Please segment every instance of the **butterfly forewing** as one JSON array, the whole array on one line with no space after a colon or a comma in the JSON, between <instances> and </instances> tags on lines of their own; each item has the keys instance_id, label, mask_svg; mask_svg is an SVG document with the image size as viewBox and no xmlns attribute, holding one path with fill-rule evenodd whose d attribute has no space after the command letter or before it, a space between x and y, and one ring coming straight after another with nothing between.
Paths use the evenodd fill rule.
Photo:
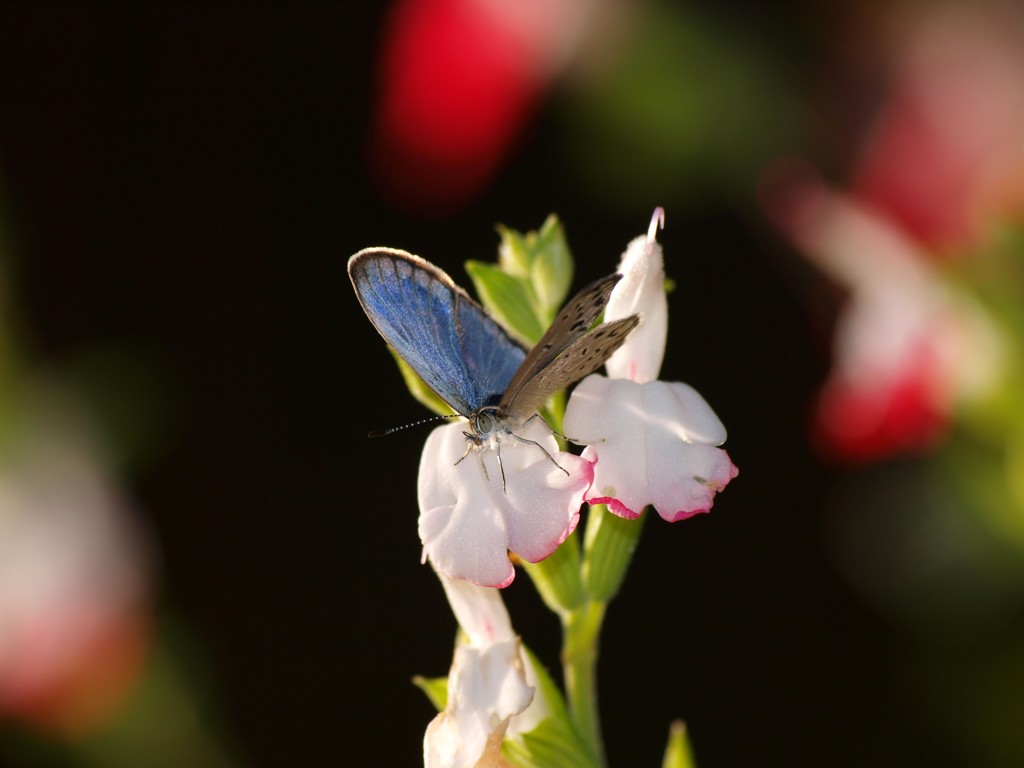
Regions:
<instances>
[{"instance_id":1,"label":"butterfly forewing","mask_svg":"<svg viewBox=\"0 0 1024 768\"><path fill-rule=\"evenodd\" d=\"M396 249L372 248L361 251L349 259L348 271L357 295L368 317L381 335L439 397L461 414L469 415L505 391L526 355L525 350L517 343L439 268L416 256Z\"/></svg>"},{"instance_id":2,"label":"butterfly forewing","mask_svg":"<svg viewBox=\"0 0 1024 768\"><path fill-rule=\"evenodd\" d=\"M553 361L525 383L512 398L502 402L506 415L514 421L524 421L540 410L551 395L595 371L619 348L640 321L638 314L626 318L602 324L571 344Z\"/></svg>"},{"instance_id":3,"label":"butterfly forewing","mask_svg":"<svg viewBox=\"0 0 1024 768\"><path fill-rule=\"evenodd\" d=\"M486 405L493 405L499 400L527 355L527 351L509 335L507 331L492 318L473 300L467 298L459 304L459 331L462 342L463 357L468 375L474 384L477 409Z\"/></svg>"},{"instance_id":4,"label":"butterfly forewing","mask_svg":"<svg viewBox=\"0 0 1024 768\"><path fill-rule=\"evenodd\" d=\"M568 347L587 332L604 309L613 287L623 277L618 274L613 274L593 282L578 293L566 304L537 344L532 348L509 384L500 403L507 409L512 401L516 400L519 392Z\"/></svg>"}]
</instances>

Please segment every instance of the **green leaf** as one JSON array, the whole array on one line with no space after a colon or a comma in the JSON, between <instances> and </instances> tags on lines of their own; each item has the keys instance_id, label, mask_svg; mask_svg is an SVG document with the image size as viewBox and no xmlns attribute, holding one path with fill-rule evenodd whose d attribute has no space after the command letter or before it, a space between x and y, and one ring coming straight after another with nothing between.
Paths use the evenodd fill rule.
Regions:
<instances>
[{"instance_id":1,"label":"green leaf","mask_svg":"<svg viewBox=\"0 0 1024 768\"><path fill-rule=\"evenodd\" d=\"M561 101L568 134L566 160L577 164L590 193L621 204L635 205L635 200L673 199L673 207L695 203L718 190L736 192L749 185L769 157L777 156L783 147L798 141L806 120L781 58L763 44L756 34L740 34L740 29L715 23L693 3L648 3L645 13L635 16L636 24L617 65Z\"/></svg>"},{"instance_id":2,"label":"green leaf","mask_svg":"<svg viewBox=\"0 0 1024 768\"><path fill-rule=\"evenodd\" d=\"M444 416L451 415L453 411L413 370L397 353L394 349L388 346L389 351L395 359L405 383L413 397L436 414Z\"/></svg>"},{"instance_id":3,"label":"green leaf","mask_svg":"<svg viewBox=\"0 0 1024 768\"><path fill-rule=\"evenodd\" d=\"M502 746L502 755L508 762L521 768L597 768L573 737L568 739L566 733L557 727L552 717L541 722L531 733L521 735L516 739L506 739Z\"/></svg>"},{"instance_id":4,"label":"green leaf","mask_svg":"<svg viewBox=\"0 0 1024 768\"><path fill-rule=\"evenodd\" d=\"M443 677L435 678L428 678L421 676L413 676L412 683L422 690L433 705L439 712L445 709L447 702L447 678Z\"/></svg>"},{"instance_id":5,"label":"green leaf","mask_svg":"<svg viewBox=\"0 0 1024 768\"><path fill-rule=\"evenodd\" d=\"M661 768L697 768L689 741L685 724L680 719L671 723L668 743Z\"/></svg>"},{"instance_id":6,"label":"green leaf","mask_svg":"<svg viewBox=\"0 0 1024 768\"><path fill-rule=\"evenodd\" d=\"M573 727L562 694L548 672L531 651L524 646L524 651L535 675L538 687L537 694L549 709L550 715L530 732L506 738L502 747L502 753L507 761L522 768L596 768L586 749Z\"/></svg>"},{"instance_id":7,"label":"green leaf","mask_svg":"<svg viewBox=\"0 0 1024 768\"><path fill-rule=\"evenodd\" d=\"M567 735L576 738L568 713L564 699L557 685L545 667L531 650L523 643L522 648L533 671L538 685L538 693L547 705L551 715L549 719L554 720Z\"/></svg>"},{"instance_id":8,"label":"green leaf","mask_svg":"<svg viewBox=\"0 0 1024 768\"><path fill-rule=\"evenodd\" d=\"M546 323L536 310L536 301L527 282L509 274L496 265L475 261L470 261L465 264L481 302L497 320L521 340L530 345L534 345L546 329Z\"/></svg>"}]
</instances>

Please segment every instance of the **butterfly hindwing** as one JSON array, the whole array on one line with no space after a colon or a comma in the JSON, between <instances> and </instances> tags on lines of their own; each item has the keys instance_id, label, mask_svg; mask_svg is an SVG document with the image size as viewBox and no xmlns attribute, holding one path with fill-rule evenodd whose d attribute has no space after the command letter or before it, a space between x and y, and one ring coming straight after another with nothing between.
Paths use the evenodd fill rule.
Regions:
<instances>
[{"instance_id":1,"label":"butterfly hindwing","mask_svg":"<svg viewBox=\"0 0 1024 768\"><path fill-rule=\"evenodd\" d=\"M524 421L540 410L551 395L597 370L622 344L640 321L638 314L614 321L603 323L570 344L563 352L531 378L526 381L504 407L509 417L515 421Z\"/></svg>"},{"instance_id":2,"label":"butterfly hindwing","mask_svg":"<svg viewBox=\"0 0 1024 768\"><path fill-rule=\"evenodd\" d=\"M604 309L613 287L622 277L618 274L611 274L592 283L580 291L564 306L543 336L530 351L508 386L502 399L502 405L507 408L516 400L521 389L525 386L574 342L587 332Z\"/></svg>"}]
</instances>

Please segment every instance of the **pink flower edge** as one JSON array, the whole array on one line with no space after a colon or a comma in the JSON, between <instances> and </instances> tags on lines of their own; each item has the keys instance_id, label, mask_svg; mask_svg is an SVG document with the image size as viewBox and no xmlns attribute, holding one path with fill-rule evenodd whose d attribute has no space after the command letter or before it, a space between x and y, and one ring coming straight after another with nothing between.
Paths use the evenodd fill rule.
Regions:
<instances>
[{"instance_id":1,"label":"pink flower edge","mask_svg":"<svg viewBox=\"0 0 1024 768\"><path fill-rule=\"evenodd\" d=\"M723 449L724 456L729 465L729 476L724 482L718 483L705 482L701 483L711 490L707 500L707 505L689 509L682 509L672 513L666 513L658 511L659 516L669 522L676 522L709 512L713 506L714 497L728 485L739 473L738 467L732 463L727 454ZM632 520L637 519L641 513L631 509L614 497L602 496L593 496L585 499L588 504L604 504L614 514L625 519Z\"/></svg>"}]
</instances>

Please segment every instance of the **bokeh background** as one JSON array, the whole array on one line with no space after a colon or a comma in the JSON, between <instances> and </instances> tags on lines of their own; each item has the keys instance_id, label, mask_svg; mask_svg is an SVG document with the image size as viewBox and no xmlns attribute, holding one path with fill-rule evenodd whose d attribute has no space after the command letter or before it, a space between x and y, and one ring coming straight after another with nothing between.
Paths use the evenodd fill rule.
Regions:
<instances>
[{"instance_id":1,"label":"bokeh background","mask_svg":"<svg viewBox=\"0 0 1024 768\"><path fill-rule=\"evenodd\" d=\"M741 472L708 514L673 526L651 518L623 593L610 610L600 669L602 712L613 766L658 765L671 719L686 719L700 766L1003 766L1024 764L1024 416L1019 403L1024 189L1024 27L1016 5L991 2L683 2L400 0L349 4L23 4L0 9L0 763L15 766L415 766L432 708L409 678L446 674L455 626L436 578L419 560L414 477L424 433L414 430L372 441L365 433L422 417L350 290L344 261L363 246L388 245L420 253L468 285L460 263L495 255L497 223L527 231L557 212L577 260L577 285L608 272L658 204L666 208L666 267L675 284L664 378L689 382L705 395L729 429L728 451ZM557 668L557 627L522 576L505 592L517 629L547 663Z\"/></svg>"}]
</instances>

